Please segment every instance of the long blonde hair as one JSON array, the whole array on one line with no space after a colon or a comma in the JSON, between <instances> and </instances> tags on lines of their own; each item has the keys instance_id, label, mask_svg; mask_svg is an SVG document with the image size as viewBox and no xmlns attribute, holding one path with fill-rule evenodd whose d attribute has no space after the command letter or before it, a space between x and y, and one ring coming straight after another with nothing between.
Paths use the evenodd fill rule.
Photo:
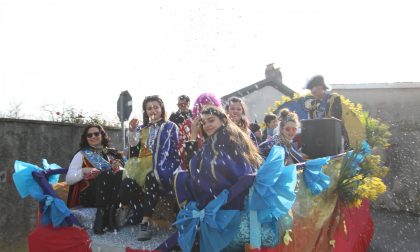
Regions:
<instances>
[{"instance_id":1,"label":"long blonde hair","mask_svg":"<svg viewBox=\"0 0 420 252\"><path fill-rule=\"evenodd\" d=\"M262 159L259 153L258 149L247 134L229 118L223 110L217 107L213 106L209 106L204 108L201 112L201 114L206 115L213 115L217 117L225 123L225 128L229 136L229 140L233 142L235 146L241 146L241 149L237 151L243 154L245 160L255 168L257 169L262 163ZM207 137L203 129L201 125L201 129L203 133L204 137Z\"/></svg>"}]
</instances>

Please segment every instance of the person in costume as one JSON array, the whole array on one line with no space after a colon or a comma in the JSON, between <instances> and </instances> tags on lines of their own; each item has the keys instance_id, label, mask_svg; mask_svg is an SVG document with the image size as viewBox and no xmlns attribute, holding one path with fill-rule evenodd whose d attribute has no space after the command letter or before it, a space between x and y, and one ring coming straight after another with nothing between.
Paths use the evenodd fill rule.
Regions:
<instances>
[{"instance_id":1,"label":"person in costume","mask_svg":"<svg viewBox=\"0 0 420 252\"><path fill-rule=\"evenodd\" d=\"M86 207L96 207L97 209L93 229L95 234L103 234L105 229L112 230L117 229L115 218L116 210L120 202L118 194L122 178L122 171L119 169L124 166L123 156L114 149L110 149L110 139L101 125L88 125L84 130L81 136L80 149L74 156L70 164L66 177L66 182L70 185L68 201L69 208L79 205Z\"/></svg>"},{"instance_id":2,"label":"person in costume","mask_svg":"<svg viewBox=\"0 0 420 252\"><path fill-rule=\"evenodd\" d=\"M190 140L191 136L191 130L193 119L198 117L202 109L208 105L212 105L217 107L221 107L221 101L214 94L210 93L203 93L197 97L194 103L192 113L192 118L189 118L182 123L179 128L180 132L179 142L178 147L180 151L181 159L181 166L184 170L188 169L189 164L186 159L186 153L185 149L186 143ZM198 134L197 139L197 143L200 148L202 144L202 138L201 134Z\"/></svg>"},{"instance_id":3,"label":"person in costume","mask_svg":"<svg viewBox=\"0 0 420 252\"><path fill-rule=\"evenodd\" d=\"M189 97L185 95L182 95L178 97L178 101L177 105L179 109L175 112L170 115L169 120L173 122L179 127L180 127L183 122L188 119L192 117L192 112L189 108L190 104L190 99Z\"/></svg>"},{"instance_id":4,"label":"person in costume","mask_svg":"<svg viewBox=\"0 0 420 252\"><path fill-rule=\"evenodd\" d=\"M249 128L249 122L246 113L246 106L244 102L241 98L237 97L231 97L228 101L225 107L225 109L228 114L230 119L242 129L248 135L257 147L258 143L256 136L253 133Z\"/></svg>"},{"instance_id":5,"label":"person in costume","mask_svg":"<svg viewBox=\"0 0 420 252\"><path fill-rule=\"evenodd\" d=\"M271 139L275 134L276 133L275 130L278 126L279 124L277 117L277 116L272 113L270 113L264 116L264 120L266 127L263 132L262 141L265 141Z\"/></svg>"},{"instance_id":6,"label":"person in costume","mask_svg":"<svg viewBox=\"0 0 420 252\"><path fill-rule=\"evenodd\" d=\"M295 138L299 124L299 120L297 114L286 109L282 109L280 112L280 121L279 134L275 135L269 140L266 141L259 145L260 153L265 157L267 157L271 149L275 145L279 145L284 147L286 151L286 159L285 157L286 164L297 163L305 161L303 157L293 141L294 137Z\"/></svg>"},{"instance_id":7,"label":"person in costume","mask_svg":"<svg viewBox=\"0 0 420 252\"><path fill-rule=\"evenodd\" d=\"M178 148L178 128L175 123L167 120L165 108L163 101L158 95L145 97L142 105L143 113L143 123L141 126L138 119L132 119L129 124L129 134L130 156L138 159L137 165L125 166L129 177L123 180L135 187L141 187L144 194L141 207L134 207L137 209L142 209L142 218L140 226L139 240L143 241L151 239L150 219L153 214L154 210L160 195L170 193L172 186L172 180L173 172L180 166L180 158ZM125 188L130 191L130 186Z\"/></svg>"},{"instance_id":8,"label":"person in costume","mask_svg":"<svg viewBox=\"0 0 420 252\"><path fill-rule=\"evenodd\" d=\"M262 139L262 133L260 125L256 122L254 123L250 123L249 127L251 131L255 136L259 145L261 143L263 142Z\"/></svg>"},{"instance_id":9,"label":"person in costume","mask_svg":"<svg viewBox=\"0 0 420 252\"><path fill-rule=\"evenodd\" d=\"M326 90L330 88L325 84L323 76L319 75L313 77L307 84L306 88L310 90L314 98L310 103L309 112L309 118L312 119L330 118L333 117L343 121L342 110L342 105L340 96L336 94L332 94ZM345 128L344 123L342 123L342 133L344 144L344 149L347 150L349 149L349 141L347 132Z\"/></svg>"},{"instance_id":10,"label":"person in costume","mask_svg":"<svg viewBox=\"0 0 420 252\"><path fill-rule=\"evenodd\" d=\"M254 182L255 175L262 162L257 148L246 133L234 123L222 109L212 106L208 106L201 111L200 117L194 119L192 126L191 138L187 150L187 158L190 162L189 171L180 171L175 174L174 182L177 201L182 208L178 215L176 225L179 232L178 241L183 251L190 251L195 235L190 236L199 230L200 234L200 251L243 251L245 243L249 243L251 234L250 229L252 225L250 224L248 196L250 188ZM279 243L278 220L270 216L267 223L262 225L260 232L263 246L275 246ZM296 168L278 170L269 168L265 171L288 173L290 194L286 194L292 196L296 180ZM196 137L200 131L205 139L203 145L199 149ZM214 220L220 223L198 227ZM264 211L269 212L270 207L263 205ZM276 181L281 185L283 180L276 177ZM206 220L206 213L211 213L211 218ZM281 165L275 164L278 169L284 164L281 158ZM258 190L272 193L272 190ZM280 197L275 193L274 198ZM290 209L292 202L286 209ZM274 178L270 174L268 178Z\"/></svg>"}]
</instances>

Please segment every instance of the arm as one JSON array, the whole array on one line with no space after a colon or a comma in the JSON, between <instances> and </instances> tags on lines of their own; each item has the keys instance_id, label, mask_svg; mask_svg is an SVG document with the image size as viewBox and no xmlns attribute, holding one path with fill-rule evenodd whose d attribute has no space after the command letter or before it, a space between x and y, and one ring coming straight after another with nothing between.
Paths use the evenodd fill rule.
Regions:
<instances>
[{"instance_id":1,"label":"arm","mask_svg":"<svg viewBox=\"0 0 420 252\"><path fill-rule=\"evenodd\" d=\"M178 136L178 127L172 122L166 122L159 133L157 141L158 141L155 149L156 153L153 154L154 162L154 169L160 171L170 169L176 170L178 167L163 167L169 158L178 159L179 161L179 152L177 146L179 141Z\"/></svg>"},{"instance_id":2,"label":"arm","mask_svg":"<svg viewBox=\"0 0 420 252\"><path fill-rule=\"evenodd\" d=\"M333 102L331 110L331 116L336 118L342 120L342 107L341 100L340 96L333 96L335 97L332 102Z\"/></svg>"},{"instance_id":3,"label":"arm","mask_svg":"<svg viewBox=\"0 0 420 252\"><path fill-rule=\"evenodd\" d=\"M83 179L82 165L83 163L83 155L80 153L82 152L78 152L73 158L70 164L68 171L66 175L66 182L70 185L71 185L75 184Z\"/></svg>"}]
</instances>

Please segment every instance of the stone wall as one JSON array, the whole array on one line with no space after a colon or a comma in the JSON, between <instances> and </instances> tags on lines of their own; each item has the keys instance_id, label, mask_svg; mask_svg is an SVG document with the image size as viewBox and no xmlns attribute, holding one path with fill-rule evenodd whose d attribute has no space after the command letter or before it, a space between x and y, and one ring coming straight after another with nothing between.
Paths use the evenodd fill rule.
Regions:
<instances>
[{"instance_id":1,"label":"stone wall","mask_svg":"<svg viewBox=\"0 0 420 252\"><path fill-rule=\"evenodd\" d=\"M78 145L80 141L80 136L85 126L83 125L67 124L41 121L8 119L0 118L0 137L1 141L0 148L0 174L3 175L0 185L0 245L1 251L27 251L27 236L37 222L37 209L38 205L35 200L29 198L25 199L21 199L12 181L12 177L14 161L18 160L42 166L41 159L43 158L47 159L49 163L55 163L64 168L68 166L72 157L78 149ZM106 128L107 133L111 136L114 148L121 149L121 130L116 128Z\"/></svg>"},{"instance_id":2,"label":"stone wall","mask_svg":"<svg viewBox=\"0 0 420 252\"><path fill-rule=\"evenodd\" d=\"M361 103L365 110L369 111L371 116L379 119L389 125L392 135L390 140L391 146L386 152L386 163L390 168L390 172L384 180L388 188L387 192L375 202L375 206L385 208L392 211L405 211L420 214L420 137L420 86L416 83L410 83L410 85L392 85L388 84L381 87L371 88L365 87L359 90L356 85L352 88L333 88L333 91L343 95L347 98L356 103Z\"/></svg>"}]
</instances>

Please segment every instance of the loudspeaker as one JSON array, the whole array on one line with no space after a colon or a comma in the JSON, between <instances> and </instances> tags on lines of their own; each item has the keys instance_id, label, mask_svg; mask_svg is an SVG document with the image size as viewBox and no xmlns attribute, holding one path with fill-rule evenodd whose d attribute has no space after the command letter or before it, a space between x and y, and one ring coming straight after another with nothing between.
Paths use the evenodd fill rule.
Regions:
<instances>
[{"instance_id":1,"label":"loudspeaker","mask_svg":"<svg viewBox=\"0 0 420 252\"><path fill-rule=\"evenodd\" d=\"M342 152L342 136L341 129L342 125L341 120L334 118L323 118L321 119L316 119L302 120L302 152L307 155L312 159L315 158L329 156L338 154Z\"/></svg>"}]
</instances>

